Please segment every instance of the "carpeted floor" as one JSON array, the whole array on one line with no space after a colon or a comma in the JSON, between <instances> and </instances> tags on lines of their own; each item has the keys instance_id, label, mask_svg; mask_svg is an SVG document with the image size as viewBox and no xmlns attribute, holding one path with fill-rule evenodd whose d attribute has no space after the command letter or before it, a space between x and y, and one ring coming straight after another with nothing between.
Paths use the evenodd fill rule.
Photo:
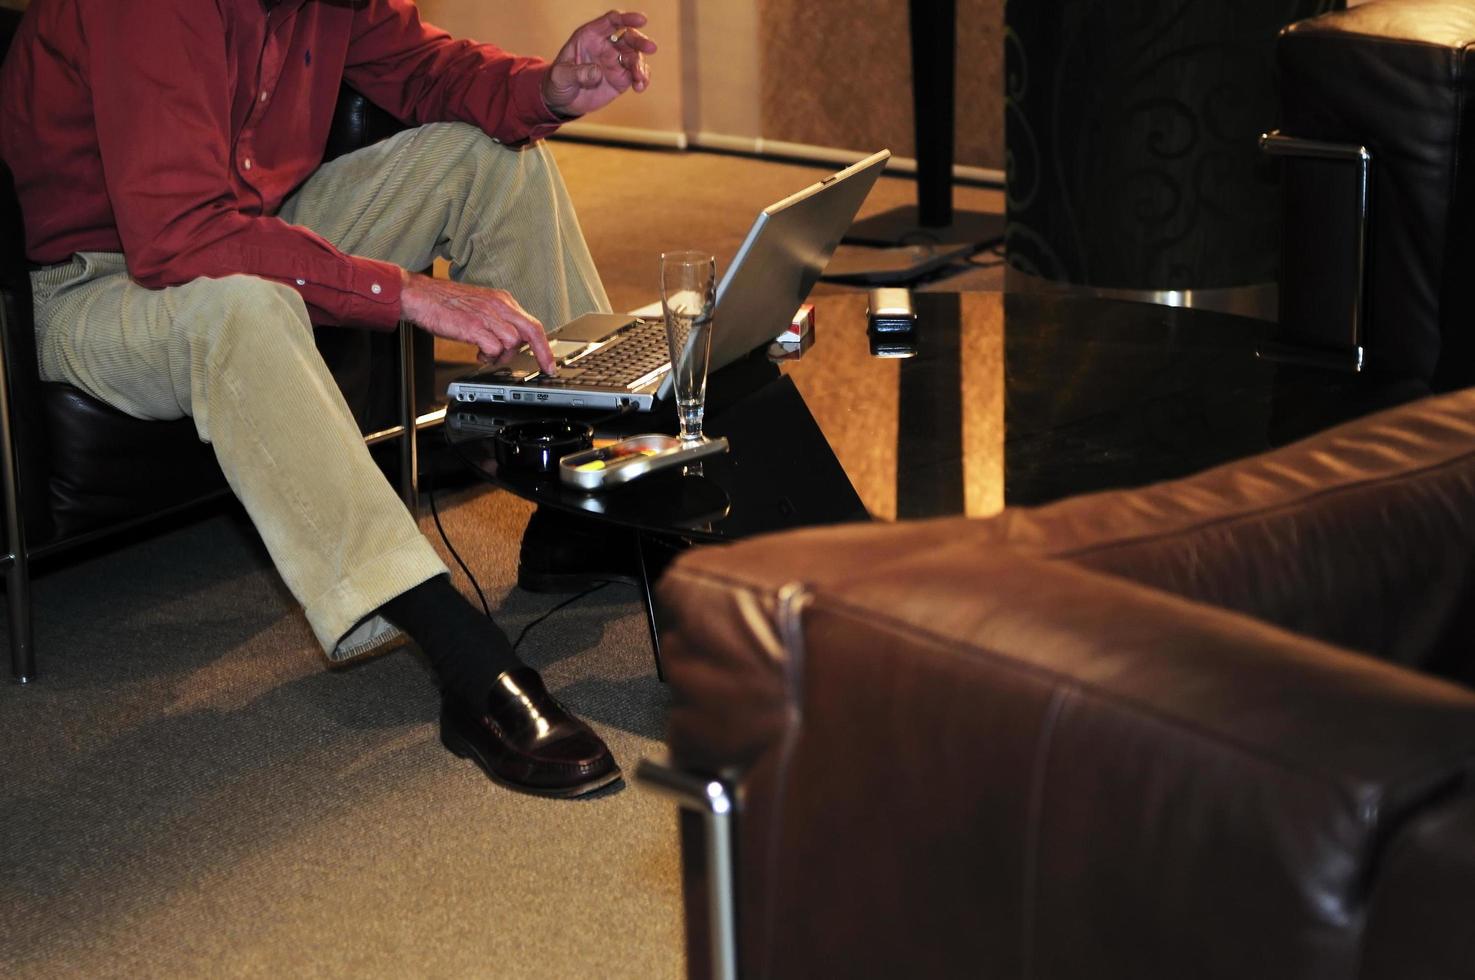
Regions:
<instances>
[{"instance_id":1,"label":"carpeted floor","mask_svg":"<svg viewBox=\"0 0 1475 980\"><path fill-rule=\"evenodd\" d=\"M403 650L344 669L329 669L247 523L234 509L223 510L41 570L34 595L41 680L28 688L0 685L0 969L10 976L320 976L677 977L684 972L674 809L668 802L629 784L582 802L550 802L504 791L438 746L434 684L421 659ZM806 184L824 170L722 156L634 151L565 143L555 147L616 308L636 306L654 297L655 255L663 248L697 245L729 258L758 207ZM633 589L613 585L562 610L530 633L521 650L568 705L594 723L629 772L644 755L659 755L667 694L654 677L645 625ZM512 635L560 600L514 588L517 541L531 509L506 493L465 485L439 495L447 530ZM868 203L867 214L911 198L912 183L887 179ZM965 204L999 209L998 192L964 189ZM989 271L970 270L951 283L974 284Z\"/></svg>"}]
</instances>

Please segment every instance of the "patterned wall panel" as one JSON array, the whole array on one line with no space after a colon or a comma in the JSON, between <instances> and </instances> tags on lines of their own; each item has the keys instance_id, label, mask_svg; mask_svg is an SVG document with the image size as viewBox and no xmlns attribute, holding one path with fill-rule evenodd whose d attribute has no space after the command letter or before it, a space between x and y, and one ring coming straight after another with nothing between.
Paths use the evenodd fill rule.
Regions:
<instances>
[{"instance_id":1,"label":"patterned wall panel","mask_svg":"<svg viewBox=\"0 0 1475 980\"><path fill-rule=\"evenodd\" d=\"M762 136L766 139L854 149L888 146L899 156L914 156L907 4L904 0L757 0L760 14ZM1003 0L958 0L957 162L982 167L1003 168L1002 49Z\"/></svg>"},{"instance_id":2,"label":"patterned wall panel","mask_svg":"<svg viewBox=\"0 0 1475 980\"><path fill-rule=\"evenodd\" d=\"M1274 280L1278 253L1278 208L1274 169L1258 153L1257 136L1275 125L1273 50L1277 29L1295 20L1345 5L1339 0L1015 0L1006 7L1006 111L1009 262L1017 268L1056 280L1131 289L1183 289L1241 285Z\"/></svg>"}]
</instances>

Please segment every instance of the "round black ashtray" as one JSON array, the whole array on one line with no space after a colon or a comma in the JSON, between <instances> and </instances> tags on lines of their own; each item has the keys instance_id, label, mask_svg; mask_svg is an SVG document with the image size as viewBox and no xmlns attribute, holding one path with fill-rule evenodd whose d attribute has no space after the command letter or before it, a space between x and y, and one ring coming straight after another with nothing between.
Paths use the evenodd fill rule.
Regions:
<instances>
[{"instance_id":1,"label":"round black ashtray","mask_svg":"<svg viewBox=\"0 0 1475 980\"><path fill-rule=\"evenodd\" d=\"M571 453L592 448L593 430L588 424L563 420L531 420L507 424L495 438L495 456L499 467L525 472L556 473L560 458Z\"/></svg>"}]
</instances>

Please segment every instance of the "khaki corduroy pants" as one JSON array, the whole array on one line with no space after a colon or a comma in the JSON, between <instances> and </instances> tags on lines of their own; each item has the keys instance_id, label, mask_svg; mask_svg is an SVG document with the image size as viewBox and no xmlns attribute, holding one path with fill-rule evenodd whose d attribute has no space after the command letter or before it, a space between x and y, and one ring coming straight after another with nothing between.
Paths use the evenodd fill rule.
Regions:
<instances>
[{"instance_id":1,"label":"khaki corduroy pants","mask_svg":"<svg viewBox=\"0 0 1475 980\"><path fill-rule=\"evenodd\" d=\"M447 569L372 460L337 385L314 346L307 310L298 293L287 286L243 274L151 291L131 281L121 253L78 253L71 261L32 273L40 373L45 380L68 382L126 413L143 419L193 418L200 438L212 445L226 478L256 526L286 584L305 610L317 638L332 659L344 659L384 644L395 636L394 628L372 613L386 601ZM465 124L434 124L410 130L324 165L281 207L280 218L316 231L343 251L419 270L438 257L450 260L452 278L506 289L550 328L584 312L608 311L609 305L552 156L541 144L513 151Z\"/></svg>"}]
</instances>

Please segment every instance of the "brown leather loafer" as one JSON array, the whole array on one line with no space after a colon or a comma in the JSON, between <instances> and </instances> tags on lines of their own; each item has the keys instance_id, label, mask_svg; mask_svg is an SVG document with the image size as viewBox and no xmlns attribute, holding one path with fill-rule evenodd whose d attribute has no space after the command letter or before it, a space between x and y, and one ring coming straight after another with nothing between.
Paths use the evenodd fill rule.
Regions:
<instances>
[{"instance_id":1,"label":"brown leather loafer","mask_svg":"<svg viewBox=\"0 0 1475 980\"><path fill-rule=\"evenodd\" d=\"M564 709L547 691L538 673L527 666L500 674L484 712L479 712L458 698L447 695L442 704L441 741L455 755L474 760L493 781L516 790L537 795L563 798L580 796L605 787L621 777L621 772L608 748L589 726Z\"/></svg>"}]
</instances>

